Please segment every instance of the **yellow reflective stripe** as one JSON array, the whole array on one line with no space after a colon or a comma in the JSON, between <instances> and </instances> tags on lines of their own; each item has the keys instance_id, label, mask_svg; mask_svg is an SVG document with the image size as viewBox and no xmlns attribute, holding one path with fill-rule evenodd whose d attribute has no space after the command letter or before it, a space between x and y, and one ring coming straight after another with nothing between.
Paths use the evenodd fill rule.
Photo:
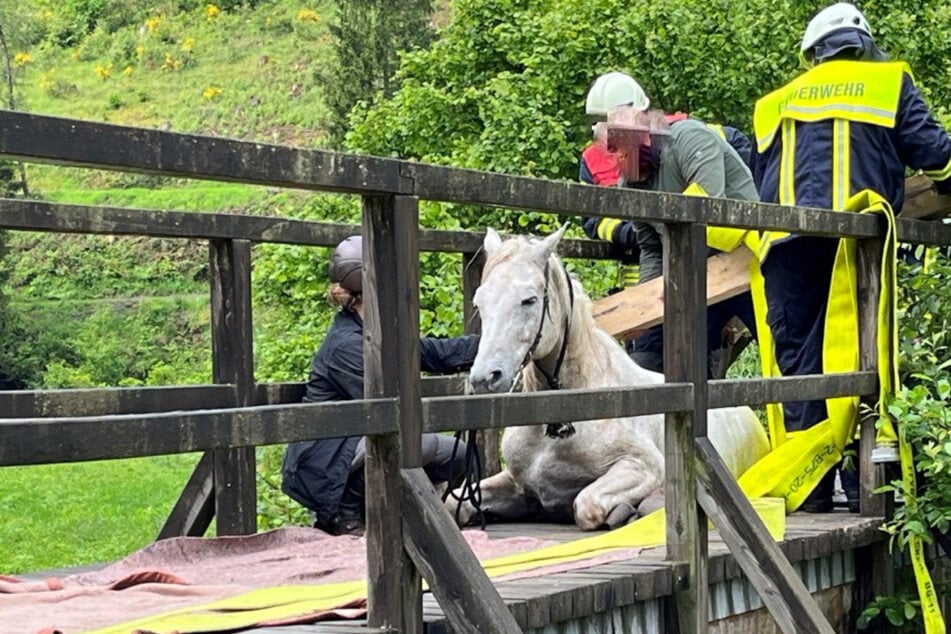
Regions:
<instances>
[{"instance_id":1,"label":"yellow reflective stripe","mask_svg":"<svg viewBox=\"0 0 951 634\"><path fill-rule=\"evenodd\" d=\"M597 234L599 238L605 241L610 242L612 238L614 230L620 225L621 220L612 218L604 218L599 223L597 229Z\"/></svg>"},{"instance_id":2,"label":"yellow reflective stripe","mask_svg":"<svg viewBox=\"0 0 951 634\"><path fill-rule=\"evenodd\" d=\"M726 140L726 135L723 129L722 125L716 124L707 124L707 127L714 131L724 140Z\"/></svg>"},{"instance_id":3,"label":"yellow reflective stripe","mask_svg":"<svg viewBox=\"0 0 951 634\"><path fill-rule=\"evenodd\" d=\"M780 167L779 204L795 206L795 136L796 130L795 121L787 119L782 122L782 151Z\"/></svg>"},{"instance_id":4,"label":"yellow reflective stripe","mask_svg":"<svg viewBox=\"0 0 951 634\"><path fill-rule=\"evenodd\" d=\"M832 118L842 118L889 127L894 126L895 111L886 110L857 104L832 104L815 107L802 106L790 104L785 109L786 113L792 113L800 116L795 118L805 121L814 121Z\"/></svg>"},{"instance_id":5,"label":"yellow reflective stripe","mask_svg":"<svg viewBox=\"0 0 951 634\"><path fill-rule=\"evenodd\" d=\"M951 178L951 159L949 159L948 163L942 168L935 170L924 170L924 174L926 175L935 181L942 181Z\"/></svg>"},{"instance_id":6,"label":"yellow reflective stripe","mask_svg":"<svg viewBox=\"0 0 951 634\"><path fill-rule=\"evenodd\" d=\"M833 124L832 184L832 209L839 211L844 210L849 196L850 154L849 131L850 125L848 120L836 119Z\"/></svg>"},{"instance_id":7,"label":"yellow reflective stripe","mask_svg":"<svg viewBox=\"0 0 951 634\"><path fill-rule=\"evenodd\" d=\"M620 268L620 286L626 288L637 285L639 278L639 267L636 265L622 265Z\"/></svg>"}]
</instances>

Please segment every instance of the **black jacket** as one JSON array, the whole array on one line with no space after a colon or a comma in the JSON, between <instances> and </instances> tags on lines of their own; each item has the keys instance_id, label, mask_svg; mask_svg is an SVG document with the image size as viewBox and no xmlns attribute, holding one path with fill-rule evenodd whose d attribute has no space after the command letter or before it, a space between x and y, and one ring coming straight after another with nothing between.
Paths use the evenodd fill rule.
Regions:
<instances>
[{"instance_id":1,"label":"black jacket","mask_svg":"<svg viewBox=\"0 0 951 634\"><path fill-rule=\"evenodd\" d=\"M282 463L283 480L282 488L288 495L316 513L321 520L328 521L335 515L348 478L350 467L360 436L347 437L290 443L285 451ZM354 311L343 309L336 316L321 345L313 357L304 402L318 402L362 399L364 394L363 335L363 321ZM421 338L420 343L421 366L424 371L447 374L463 371L470 367L476 355L479 339L477 335L455 338Z\"/></svg>"}]
</instances>

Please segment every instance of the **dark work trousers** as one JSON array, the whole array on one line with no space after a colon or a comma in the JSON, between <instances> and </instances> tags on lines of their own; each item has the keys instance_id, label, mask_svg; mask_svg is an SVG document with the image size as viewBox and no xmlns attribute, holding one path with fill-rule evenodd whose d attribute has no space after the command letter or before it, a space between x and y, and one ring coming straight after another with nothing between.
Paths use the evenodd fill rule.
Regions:
<instances>
[{"instance_id":1,"label":"dark work trousers","mask_svg":"<svg viewBox=\"0 0 951 634\"><path fill-rule=\"evenodd\" d=\"M823 337L828 299L835 257L839 241L834 238L803 236L772 246L767 258L762 265L767 303L767 320L774 340L776 359L783 376L795 376L823 373ZM787 431L799 431L808 429L827 418L827 408L824 400L784 402L784 422ZM849 499L857 499L858 491L857 471L841 470L840 475L843 487ZM831 469L815 490L816 497L824 500L832 497L835 469ZM849 445L857 450L857 444Z\"/></svg>"},{"instance_id":2,"label":"dark work trousers","mask_svg":"<svg viewBox=\"0 0 951 634\"><path fill-rule=\"evenodd\" d=\"M767 305L767 322L774 340L776 359L783 376L795 376L823 373L822 351L827 302L838 239L804 236L772 246L762 267ZM784 404L784 418L787 431L798 431L810 428L827 417L825 400L788 402Z\"/></svg>"},{"instance_id":3,"label":"dark work trousers","mask_svg":"<svg viewBox=\"0 0 951 634\"><path fill-rule=\"evenodd\" d=\"M707 307L707 331L708 379L711 375L712 366L710 362L712 354L721 347L722 332L727 323L734 317L738 317L750 331L754 339L756 339L756 325L751 294L747 292ZM651 328L633 342L633 349L628 349L629 355L639 366L652 371L663 372L663 327L659 325Z\"/></svg>"},{"instance_id":4,"label":"dark work trousers","mask_svg":"<svg viewBox=\"0 0 951 634\"><path fill-rule=\"evenodd\" d=\"M447 482L453 488L462 482L465 472L466 443L461 440L457 443L453 436L434 433L427 433L422 435L422 462L424 470L433 483ZM365 518L365 480L364 469L366 454L365 437L358 444L351 466L347 484L338 508L338 516L342 519Z\"/></svg>"}]
</instances>

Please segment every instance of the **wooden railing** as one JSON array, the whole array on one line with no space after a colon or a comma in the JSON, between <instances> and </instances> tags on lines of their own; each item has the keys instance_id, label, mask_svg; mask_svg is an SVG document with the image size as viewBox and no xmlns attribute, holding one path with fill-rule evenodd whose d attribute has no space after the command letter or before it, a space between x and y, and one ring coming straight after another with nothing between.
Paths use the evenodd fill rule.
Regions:
<instances>
[{"instance_id":1,"label":"wooden railing","mask_svg":"<svg viewBox=\"0 0 951 634\"><path fill-rule=\"evenodd\" d=\"M688 563L689 576L678 582L670 631L692 632L706 629L706 516L711 517L747 575L756 580L765 603L786 632L831 632L804 586L755 515L705 438L707 408L853 395L871 398L877 388L874 350L876 245L884 234L877 218L811 209L588 186L406 162L0 111L0 156L28 161L362 195L362 233L372 255L365 274L365 401L300 404L301 385L265 385L254 382L250 280L251 245L260 241L332 247L356 228L280 218L90 207L0 199L0 228L58 232L158 236L209 241L214 386L0 392L0 466L205 451L161 535L202 534L214 515L220 535L255 531L254 446L356 434L367 436L367 515L369 625L421 633L421 573L457 630L510 633L518 627L428 484L420 462L421 432L475 429L655 413L666 413L667 557ZM478 234L419 230L417 202L421 199L580 215L642 219L665 224L666 384L652 387L462 397L458 380L419 379L417 254L422 250L457 252L474 261L482 240ZM705 365L704 224L782 230L804 234L853 236L861 239L860 292L863 372L828 376L707 382ZM904 241L951 244L951 226L902 220L898 232ZM871 494L879 476L869 459L862 466L862 512L873 516L885 513L885 498ZM604 244L567 240L559 249L565 257L610 257ZM468 301L478 282L478 270L466 269L463 287ZM862 454L868 457L875 430L866 422L862 430ZM887 573L874 578L887 587Z\"/></svg>"}]
</instances>

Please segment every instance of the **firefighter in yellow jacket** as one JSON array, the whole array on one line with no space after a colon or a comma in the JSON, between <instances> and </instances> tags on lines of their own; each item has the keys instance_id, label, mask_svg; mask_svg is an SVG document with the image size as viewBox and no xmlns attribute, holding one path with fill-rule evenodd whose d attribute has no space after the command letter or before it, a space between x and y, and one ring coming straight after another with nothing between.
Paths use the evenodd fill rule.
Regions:
<instances>
[{"instance_id":1,"label":"firefighter in yellow jacket","mask_svg":"<svg viewBox=\"0 0 951 634\"><path fill-rule=\"evenodd\" d=\"M904 201L905 166L926 171L941 193L951 192L951 140L929 112L906 63L889 61L874 43L866 17L852 4L838 3L820 11L808 25L801 44L801 54L813 68L756 102L754 120L757 151L756 169L762 202L845 211L848 199L868 189L878 194L899 214ZM829 356L825 338L831 280L839 239L764 232L758 253L765 284L766 318L774 342L775 360L784 376L824 373L824 356ZM784 403L783 416L787 432L808 429L830 416L825 400ZM806 500L802 510L821 512L832 510L833 469ZM858 511L857 481L842 474L850 509Z\"/></svg>"}]
</instances>

